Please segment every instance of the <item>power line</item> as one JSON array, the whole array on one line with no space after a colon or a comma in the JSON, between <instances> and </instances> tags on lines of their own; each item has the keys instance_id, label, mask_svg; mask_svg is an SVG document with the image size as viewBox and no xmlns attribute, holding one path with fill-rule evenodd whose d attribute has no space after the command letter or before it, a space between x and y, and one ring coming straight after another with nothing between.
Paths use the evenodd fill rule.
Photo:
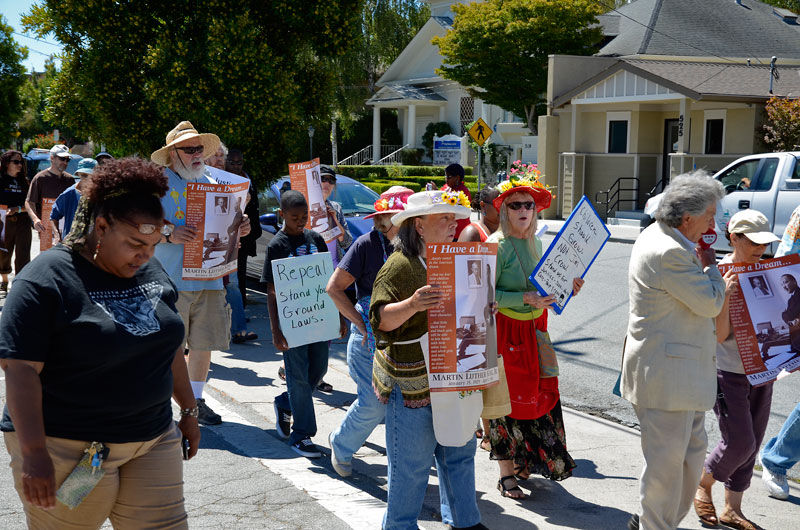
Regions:
<instances>
[{"instance_id":1,"label":"power line","mask_svg":"<svg viewBox=\"0 0 800 530\"><path fill-rule=\"evenodd\" d=\"M739 64L738 62L733 60L733 59L721 56L703 49L690 43L658 30L651 26L635 19L621 12L615 7L602 0L600 0L600 3L610 10L627 19L648 29L653 32L673 40L684 45L704 53L732 63ZM762 64L758 57L754 58Z\"/></svg>"},{"instance_id":2,"label":"power line","mask_svg":"<svg viewBox=\"0 0 800 530\"><path fill-rule=\"evenodd\" d=\"M57 44L33 37L21 33L15 32L11 32L15 35L29 39L46 44L60 48L61 48L61 46Z\"/></svg>"}]
</instances>

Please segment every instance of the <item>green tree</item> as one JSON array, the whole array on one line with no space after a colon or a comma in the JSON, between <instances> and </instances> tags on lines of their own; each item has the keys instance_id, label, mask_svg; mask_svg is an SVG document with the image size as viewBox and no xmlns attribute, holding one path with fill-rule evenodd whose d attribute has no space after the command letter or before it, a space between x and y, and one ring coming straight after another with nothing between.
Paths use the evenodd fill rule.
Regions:
<instances>
[{"instance_id":1,"label":"green tree","mask_svg":"<svg viewBox=\"0 0 800 530\"><path fill-rule=\"evenodd\" d=\"M784 8L791 10L796 14L800 14L800 0L760 0L765 3L771 5L775 7Z\"/></svg>"},{"instance_id":2,"label":"green tree","mask_svg":"<svg viewBox=\"0 0 800 530\"><path fill-rule=\"evenodd\" d=\"M776 97L772 97L766 102L767 123L763 126L764 132L764 142L770 146L774 151L788 151L800 148L800 100Z\"/></svg>"},{"instance_id":3,"label":"green tree","mask_svg":"<svg viewBox=\"0 0 800 530\"><path fill-rule=\"evenodd\" d=\"M0 145L6 145L13 136L18 132L16 123L21 112L22 105L20 97L20 90L25 80L25 70L22 62L28 57L28 50L18 45L13 38L11 26L7 25L4 17L0 14Z\"/></svg>"},{"instance_id":4,"label":"green tree","mask_svg":"<svg viewBox=\"0 0 800 530\"><path fill-rule=\"evenodd\" d=\"M346 139L353 131L354 121L364 114L365 110L364 102L376 92L375 83L402 51L430 16L429 7L418 0L365 0L363 4L360 27L352 45L347 52L331 61L331 67L337 78L337 89L332 118L340 125Z\"/></svg>"},{"instance_id":5,"label":"green tree","mask_svg":"<svg viewBox=\"0 0 800 530\"><path fill-rule=\"evenodd\" d=\"M336 81L328 62L345 52L357 33L362 0L278 0L271 2L239 0L210 0L200 3L190 0L41 0L22 21L41 36L51 32L63 45L62 71L50 88L45 119L69 126L77 133L126 152L146 155L163 144L166 133L180 120L188 119L200 130L217 133L227 145L241 147L248 161L248 169L262 181L285 174L287 161L304 157L308 143L306 128L329 120Z\"/></svg>"},{"instance_id":6,"label":"green tree","mask_svg":"<svg viewBox=\"0 0 800 530\"><path fill-rule=\"evenodd\" d=\"M525 117L530 130L536 135L538 109L545 101L546 93L548 54L588 55L594 53L602 37L602 30L595 17L605 11L601 4L591 0L487 0L486 2L455 5L451 8L455 14L454 28L443 37L435 37L432 42L440 47L444 65L436 72L464 86L472 96Z\"/></svg>"},{"instance_id":7,"label":"green tree","mask_svg":"<svg viewBox=\"0 0 800 530\"><path fill-rule=\"evenodd\" d=\"M20 90L20 94L22 105L22 111L18 122L21 138L31 138L36 135L47 133L55 127L44 119L44 113L46 108L48 89L58 74L53 57L46 59L43 72L39 73L34 72L27 76Z\"/></svg>"}]
</instances>

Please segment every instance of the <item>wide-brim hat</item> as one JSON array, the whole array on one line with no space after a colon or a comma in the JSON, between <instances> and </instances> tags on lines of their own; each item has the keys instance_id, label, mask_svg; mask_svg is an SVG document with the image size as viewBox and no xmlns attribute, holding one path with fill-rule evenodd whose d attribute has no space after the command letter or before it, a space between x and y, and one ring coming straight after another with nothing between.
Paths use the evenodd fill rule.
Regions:
<instances>
[{"instance_id":1,"label":"wide-brim hat","mask_svg":"<svg viewBox=\"0 0 800 530\"><path fill-rule=\"evenodd\" d=\"M492 202L493 206L499 211L505 199L509 196L515 193L527 193L532 197L536 205L536 211L540 212L546 209L551 205L552 198L552 194L547 188L521 185L519 186L514 186L503 192L496 198Z\"/></svg>"},{"instance_id":2,"label":"wide-brim hat","mask_svg":"<svg viewBox=\"0 0 800 530\"><path fill-rule=\"evenodd\" d=\"M758 245L766 245L780 240L781 239L771 232L768 219L759 211L750 209L746 209L736 213L730 220L727 228L729 233L735 233L745 235L749 240Z\"/></svg>"},{"instance_id":3,"label":"wide-brim hat","mask_svg":"<svg viewBox=\"0 0 800 530\"><path fill-rule=\"evenodd\" d=\"M457 193L442 191L425 191L412 194L408 197L405 210L399 212L392 216L391 221L395 226L399 226L407 219L420 216L438 214L451 213L455 215L456 219L465 219L470 217L471 210L467 207L459 205L459 194L464 195L462 191Z\"/></svg>"},{"instance_id":4,"label":"wide-brim hat","mask_svg":"<svg viewBox=\"0 0 800 530\"><path fill-rule=\"evenodd\" d=\"M408 197L415 193L414 191L404 186L392 186L381 194L379 199L375 202L374 206L377 211L364 217L364 219L369 219L379 215L390 214L394 214L405 210Z\"/></svg>"},{"instance_id":5,"label":"wide-brim hat","mask_svg":"<svg viewBox=\"0 0 800 530\"><path fill-rule=\"evenodd\" d=\"M199 133L189 121L182 121L166 135L166 145L151 154L151 160L157 164L164 166L170 166L169 149L175 145L186 140L199 137L204 149L203 153L204 157L213 155L217 150L221 142L218 136L212 133Z\"/></svg>"}]
</instances>

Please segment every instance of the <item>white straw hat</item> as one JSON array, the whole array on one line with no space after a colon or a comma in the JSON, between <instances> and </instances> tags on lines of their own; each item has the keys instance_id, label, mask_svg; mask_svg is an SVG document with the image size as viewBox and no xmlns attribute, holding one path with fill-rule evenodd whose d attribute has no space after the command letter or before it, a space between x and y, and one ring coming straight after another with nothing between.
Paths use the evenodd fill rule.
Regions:
<instances>
[{"instance_id":1,"label":"white straw hat","mask_svg":"<svg viewBox=\"0 0 800 530\"><path fill-rule=\"evenodd\" d=\"M203 157L211 156L215 154L221 142L218 136L212 133L199 133L189 121L182 121L166 135L166 145L151 154L151 160L159 165L166 166L170 166L169 148L183 141L193 138L199 138L204 148Z\"/></svg>"},{"instance_id":2,"label":"white straw hat","mask_svg":"<svg viewBox=\"0 0 800 530\"><path fill-rule=\"evenodd\" d=\"M391 221L395 226L399 226L407 219L420 216L435 214L451 213L455 214L456 219L465 219L470 217L470 209L459 204L459 198L458 194L452 192L438 191L425 191L413 194L408 197L405 210L392 216Z\"/></svg>"}]
</instances>

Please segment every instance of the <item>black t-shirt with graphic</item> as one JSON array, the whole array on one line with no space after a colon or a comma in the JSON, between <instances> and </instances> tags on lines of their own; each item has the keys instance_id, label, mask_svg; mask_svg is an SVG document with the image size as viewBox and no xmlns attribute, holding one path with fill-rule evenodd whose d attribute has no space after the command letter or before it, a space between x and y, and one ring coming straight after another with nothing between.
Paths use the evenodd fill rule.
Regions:
<instances>
[{"instance_id":1,"label":"black t-shirt with graphic","mask_svg":"<svg viewBox=\"0 0 800 530\"><path fill-rule=\"evenodd\" d=\"M5 303L0 320L0 357L45 363L41 374L44 423L47 436L108 443L138 442L152 439L164 432L172 422L171 397L173 386L171 364L184 336L183 324L176 310L177 289L155 257L140 269L133 278L125 279L106 273L66 247L58 245L31 262L17 277ZM13 426L6 407L0 426L0 430L12 432Z\"/></svg>"},{"instance_id":2,"label":"black t-shirt with graphic","mask_svg":"<svg viewBox=\"0 0 800 530\"><path fill-rule=\"evenodd\" d=\"M272 261L287 258L291 256L299 256L323 252L328 252L327 246L324 239L315 231L305 228L303 234L297 235L288 235L282 229L277 233L270 242L267 248L261 279L261 282L273 283Z\"/></svg>"}]
</instances>

